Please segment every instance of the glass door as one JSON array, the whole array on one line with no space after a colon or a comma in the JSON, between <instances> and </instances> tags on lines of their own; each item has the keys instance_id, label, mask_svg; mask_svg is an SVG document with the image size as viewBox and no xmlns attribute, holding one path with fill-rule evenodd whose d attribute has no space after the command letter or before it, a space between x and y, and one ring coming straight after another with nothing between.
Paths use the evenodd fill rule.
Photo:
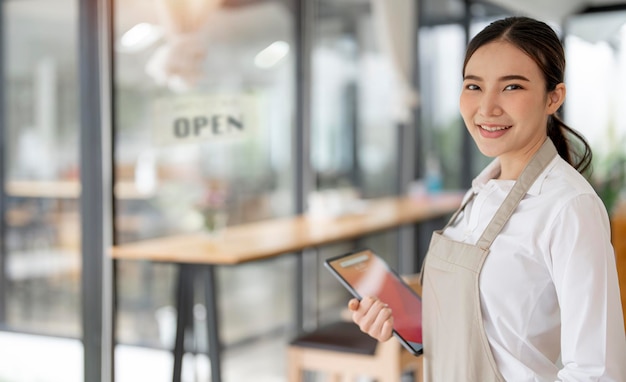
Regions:
<instances>
[{"instance_id":1,"label":"glass door","mask_svg":"<svg viewBox=\"0 0 626 382\"><path fill-rule=\"evenodd\" d=\"M81 268L80 202L78 80L77 0L24 0L2 2L2 84L3 98L1 163L2 185L2 222L0 262L0 342L4 349L12 349L0 366L0 380L78 380L82 379L81 310L80 286ZM64 349L64 353L54 352L53 348ZM33 368L34 364L51 366Z\"/></svg>"},{"instance_id":2,"label":"glass door","mask_svg":"<svg viewBox=\"0 0 626 382\"><path fill-rule=\"evenodd\" d=\"M293 1L248 1L114 0L114 110L115 242L122 244L150 238L189 233L205 233L219 240L221 231L229 227L294 214L293 141L295 113L295 18ZM266 261L217 269L218 310L220 317L220 335L227 354L241 344L249 344L269 333L278 333L278 339L293 319L293 257L286 256ZM171 264L119 260L118 265L119 304L118 323L118 341L122 344L172 351L176 319L174 294L178 268ZM206 360L205 308L200 297L194 307L197 342L187 350L196 352L199 365L208 366ZM249 360L264 356L262 347L245 346ZM225 364L224 374L245 373L244 369ZM166 370L160 374L172 375L165 364ZM241 380L255 380L254 375Z\"/></svg>"},{"instance_id":3,"label":"glass door","mask_svg":"<svg viewBox=\"0 0 626 382\"><path fill-rule=\"evenodd\" d=\"M5 1L3 25L4 41L4 89L5 109L2 153L4 161L4 230L3 234L5 277L4 301L5 311L4 324L11 329L42 333L78 337L80 329L79 311L80 243L78 199L80 195L78 161L77 66L75 19L75 2L68 0L40 1Z\"/></svg>"}]
</instances>

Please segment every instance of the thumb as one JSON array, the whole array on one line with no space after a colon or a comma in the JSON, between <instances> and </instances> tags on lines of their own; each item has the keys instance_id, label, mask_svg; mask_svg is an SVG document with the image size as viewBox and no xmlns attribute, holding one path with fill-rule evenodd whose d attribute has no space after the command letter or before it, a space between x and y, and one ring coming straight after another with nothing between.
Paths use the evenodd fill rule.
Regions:
<instances>
[{"instance_id":1,"label":"thumb","mask_svg":"<svg viewBox=\"0 0 626 382\"><path fill-rule=\"evenodd\" d=\"M348 308L353 311L356 311L359 307L359 301L355 298L354 298L350 300L348 304Z\"/></svg>"}]
</instances>

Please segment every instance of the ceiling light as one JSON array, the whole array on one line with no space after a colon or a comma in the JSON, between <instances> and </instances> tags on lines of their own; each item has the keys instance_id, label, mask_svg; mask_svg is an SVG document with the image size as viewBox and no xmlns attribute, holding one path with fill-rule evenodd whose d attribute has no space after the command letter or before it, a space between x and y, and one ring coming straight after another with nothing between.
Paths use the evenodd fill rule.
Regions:
<instances>
[{"instance_id":1,"label":"ceiling light","mask_svg":"<svg viewBox=\"0 0 626 382\"><path fill-rule=\"evenodd\" d=\"M121 38L120 42L122 51L133 52L141 50L156 42L163 34L162 28L149 23L139 23L127 31Z\"/></svg>"},{"instance_id":2,"label":"ceiling light","mask_svg":"<svg viewBox=\"0 0 626 382\"><path fill-rule=\"evenodd\" d=\"M260 68L264 69L268 69L274 66L289 53L289 43L282 41L276 41L261 51L257 54L254 60L255 65Z\"/></svg>"}]
</instances>

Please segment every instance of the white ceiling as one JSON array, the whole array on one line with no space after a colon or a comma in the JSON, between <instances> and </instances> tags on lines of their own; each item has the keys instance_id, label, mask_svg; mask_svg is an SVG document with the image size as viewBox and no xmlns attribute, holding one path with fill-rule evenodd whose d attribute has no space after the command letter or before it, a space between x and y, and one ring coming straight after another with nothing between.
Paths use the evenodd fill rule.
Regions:
<instances>
[{"instance_id":1,"label":"white ceiling","mask_svg":"<svg viewBox=\"0 0 626 382\"><path fill-rule=\"evenodd\" d=\"M10 49L10 61L6 68L11 71L20 71L33 66L23 63L34 58L28 55L34 50L40 49L55 57L58 51L60 61L75 60L73 56L67 57L67 51L72 51L77 43L76 20L78 13L78 0L12 0L5 2L5 48ZM601 6L621 4L626 5L626 0L489 0L489 2L512 11L559 24L569 16L589 6ZM234 30L252 31L241 36L230 35L226 40L253 41L277 34L271 30L289 28L275 20L288 20L290 16L272 17L253 15L258 10L273 10L283 8L280 0L259 0L255 3L242 1L242 7L231 9L233 14L237 13L242 25L254 26L254 28L227 28L232 35ZM118 35L137 23L143 21L153 22L157 19L153 0L111 0L116 6L115 24ZM443 17L447 14L454 18L463 13L463 0L415 0L422 1L425 9ZM581 31L580 34L595 35L589 40L597 39L612 33L621 22L626 12L619 12L611 23L607 17L605 23L600 23L602 31L595 22L589 30ZM223 24L229 20L216 20L214 31L224 30ZM345 5L346 0L329 0L331 3ZM351 3L367 3L374 0L350 0ZM246 13L251 16L244 20ZM27 45L32 49L23 49Z\"/></svg>"},{"instance_id":2,"label":"white ceiling","mask_svg":"<svg viewBox=\"0 0 626 382\"><path fill-rule=\"evenodd\" d=\"M489 2L507 9L513 10L520 13L528 16L559 23L563 22L567 16L574 14L590 6L599 7L597 6L626 5L626 1L622 0L521 0L489 0Z\"/></svg>"}]
</instances>

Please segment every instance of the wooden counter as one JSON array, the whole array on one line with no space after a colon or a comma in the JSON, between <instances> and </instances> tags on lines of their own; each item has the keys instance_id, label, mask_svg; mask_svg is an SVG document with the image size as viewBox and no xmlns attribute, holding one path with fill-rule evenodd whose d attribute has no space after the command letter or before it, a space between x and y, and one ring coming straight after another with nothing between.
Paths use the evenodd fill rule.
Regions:
<instances>
[{"instance_id":1,"label":"wooden counter","mask_svg":"<svg viewBox=\"0 0 626 382\"><path fill-rule=\"evenodd\" d=\"M10 196L28 198L47 198L70 199L76 199L80 197L81 191L81 185L79 180L8 180L5 185L5 193ZM136 189L134 182L126 181L121 181L115 183L114 190L114 196L120 199L146 199L153 196L152 194L143 194Z\"/></svg>"},{"instance_id":2,"label":"wooden counter","mask_svg":"<svg viewBox=\"0 0 626 382\"><path fill-rule=\"evenodd\" d=\"M218 264L235 264L258 260L304 249L359 237L379 231L443 216L452 212L459 206L462 196L456 193L442 195L418 200L407 197L378 199L368 201L365 207L360 213L331 218L314 218L304 215L276 219L229 227L215 237L203 232L176 235L122 245L112 248L111 255L116 259L148 260L162 262Z\"/></svg>"}]
</instances>

